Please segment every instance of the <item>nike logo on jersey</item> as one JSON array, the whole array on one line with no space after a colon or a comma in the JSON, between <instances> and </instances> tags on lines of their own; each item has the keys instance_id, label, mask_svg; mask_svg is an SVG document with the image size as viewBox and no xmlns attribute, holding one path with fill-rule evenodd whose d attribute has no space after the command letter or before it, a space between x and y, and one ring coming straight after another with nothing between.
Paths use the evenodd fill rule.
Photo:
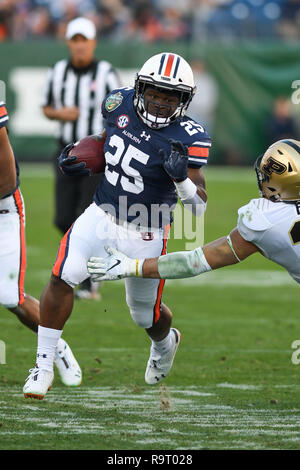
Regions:
<instances>
[{"instance_id":1,"label":"nike logo on jersey","mask_svg":"<svg viewBox=\"0 0 300 470\"><path fill-rule=\"evenodd\" d=\"M121 260L116 260L116 263L108 269L106 270L109 271L121 263Z\"/></svg>"}]
</instances>

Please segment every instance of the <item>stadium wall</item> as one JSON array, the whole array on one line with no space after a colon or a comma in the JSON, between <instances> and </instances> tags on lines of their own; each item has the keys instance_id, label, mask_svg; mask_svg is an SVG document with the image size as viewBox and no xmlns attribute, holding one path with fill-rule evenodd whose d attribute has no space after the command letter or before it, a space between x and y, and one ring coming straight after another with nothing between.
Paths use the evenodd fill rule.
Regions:
<instances>
[{"instance_id":1,"label":"stadium wall","mask_svg":"<svg viewBox=\"0 0 300 470\"><path fill-rule=\"evenodd\" d=\"M119 44L102 42L97 46L96 57L110 61L118 70L124 85L133 84L135 72L147 58L156 53L164 51L171 51L179 53L189 61L199 59L204 63L207 71L215 80L218 90L218 99L214 115L212 135L214 141L211 164L251 164L269 143L267 134L268 122L271 118L273 106L277 97L284 96L291 102L291 112L296 124L298 134L300 127L300 68L300 45L280 42L276 43L207 44L203 46L195 43L142 45L138 43L125 43ZM44 79L48 67L69 54L67 48L62 42L43 40L32 42L4 42L0 44L1 64L1 78L6 84L6 100L10 118L9 128L11 141L17 156L20 160L50 160L55 148L56 123L50 121L43 117L40 106L40 102Z\"/></svg>"}]
</instances>

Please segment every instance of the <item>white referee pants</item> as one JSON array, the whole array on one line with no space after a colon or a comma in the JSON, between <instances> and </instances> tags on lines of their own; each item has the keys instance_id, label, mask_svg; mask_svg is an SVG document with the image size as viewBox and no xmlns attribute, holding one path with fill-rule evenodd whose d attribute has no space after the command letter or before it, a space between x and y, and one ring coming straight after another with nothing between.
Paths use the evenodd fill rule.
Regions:
<instances>
[{"instance_id":1,"label":"white referee pants","mask_svg":"<svg viewBox=\"0 0 300 470\"><path fill-rule=\"evenodd\" d=\"M165 253L169 226L164 229L157 229L151 232L137 232L128 224L118 225L113 218L93 202L76 221L62 239L52 273L63 280L73 288L89 276L87 269L87 261L91 256L102 257L108 257L104 247L109 246L124 252L128 256L134 258L150 258L159 256ZM160 316L160 309L164 280L150 279L129 278L125 280L126 300L131 315L136 324L144 328L150 328L157 322Z\"/></svg>"}]
</instances>

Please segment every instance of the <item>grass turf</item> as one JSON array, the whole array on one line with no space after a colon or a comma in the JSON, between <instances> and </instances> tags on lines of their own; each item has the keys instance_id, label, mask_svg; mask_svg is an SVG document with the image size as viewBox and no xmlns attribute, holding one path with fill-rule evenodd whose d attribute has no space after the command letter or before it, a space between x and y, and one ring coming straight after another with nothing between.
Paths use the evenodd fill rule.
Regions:
<instances>
[{"instance_id":1,"label":"grass turf","mask_svg":"<svg viewBox=\"0 0 300 470\"><path fill-rule=\"evenodd\" d=\"M208 274L205 282L166 282L163 301L173 310L174 324L182 332L182 341L171 373L160 386L150 387L144 383L144 372L151 344L145 333L132 322L127 309L122 283L107 283L101 288L102 302L76 301L73 313L65 326L63 336L68 341L83 369L84 380L81 387L67 390L56 375L54 385L43 401L23 400L22 389L27 371L35 362L36 336L17 321L13 314L0 307L0 339L6 343L6 364L0 365L0 449L290 449L300 449L299 366L292 364L292 342L300 337L297 318L299 293L297 284L289 281L288 275L280 268L256 254L239 265ZM60 238L52 224L53 192L53 179L50 167L25 165L22 169L22 190L26 204L28 261L25 284L26 292L38 298L48 280ZM208 168L206 174L209 202L205 223L205 242L226 234L236 225L236 210L257 195L254 173L250 169ZM185 248L184 240L169 240L168 251ZM279 276L274 284L272 274Z\"/></svg>"}]
</instances>

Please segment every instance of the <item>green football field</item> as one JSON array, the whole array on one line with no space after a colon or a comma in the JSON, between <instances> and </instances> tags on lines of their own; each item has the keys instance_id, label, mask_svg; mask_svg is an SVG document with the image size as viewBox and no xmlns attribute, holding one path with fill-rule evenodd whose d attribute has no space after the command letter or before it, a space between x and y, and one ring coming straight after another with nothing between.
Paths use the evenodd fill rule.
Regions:
<instances>
[{"instance_id":1,"label":"green football field","mask_svg":"<svg viewBox=\"0 0 300 470\"><path fill-rule=\"evenodd\" d=\"M76 301L73 313L65 327L63 336L69 343L83 369L83 383L79 388L68 389L62 385L57 374L52 388L43 401L23 399L22 388L29 369L35 365L36 336L17 321L13 314L0 307L0 339L6 344L6 364L0 364L0 449L129 449L133 450L250 449L300 449L300 365L292 363L292 342L300 339L299 316L299 288L282 269L256 254L241 264L188 280L166 282L163 300L172 310L174 317L173 325L181 331L182 339L171 373L160 386L147 386L143 380L151 342L144 331L133 323L126 307L123 282L105 283L101 288L102 302ZM26 206L27 270L25 282L26 292L38 298L47 282L56 254L60 236L53 226L53 178L50 166L24 164L21 168L21 186ZM205 242L226 234L235 227L238 208L257 195L255 176L251 169L218 168L210 167L205 170L209 200L205 221ZM170 239L167 251L186 248L185 240Z\"/></svg>"}]
</instances>

